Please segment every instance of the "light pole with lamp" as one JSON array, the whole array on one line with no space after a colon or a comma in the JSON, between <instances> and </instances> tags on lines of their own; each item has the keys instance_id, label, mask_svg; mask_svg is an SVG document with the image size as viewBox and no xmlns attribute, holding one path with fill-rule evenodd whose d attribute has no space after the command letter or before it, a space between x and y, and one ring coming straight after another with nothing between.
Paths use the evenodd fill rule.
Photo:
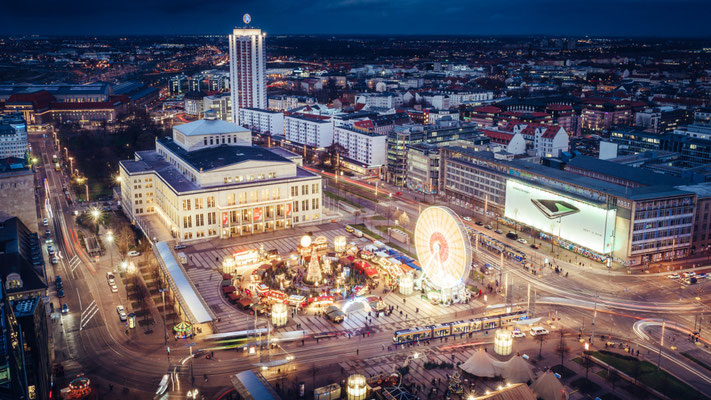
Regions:
<instances>
[{"instance_id":1,"label":"light pole with lamp","mask_svg":"<svg viewBox=\"0 0 711 400\"><path fill-rule=\"evenodd\" d=\"M68 157L68 158L70 165L70 177L73 173L73 159L75 158L71 157Z\"/></svg>"},{"instance_id":2,"label":"light pole with lamp","mask_svg":"<svg viewBox=\"0 0 711 400\"><path fill-rule=\"evenodd\" d=\"M113 271L114 266L113 263L113 254L111 250L111 246L113 242L114 238L112 231L108 231L106 238L108 243L109 243L109 248L108 250L110 254L111 264L111 270Z\"/></svg>"},{"instance_id":3,"label":"light pole with lamp","mask_svg":"<svg viewBox=\"0 0 711 400\"><path fill-rule=\"evenodd\" d=\"M165 304L165 293L167 290L167 288L163 288L158 290L161 294L163 306L163 312L164 332L164 343L167 347L167 327L166 323ZM170 352L168 350L168 357L170 356Z\"/></svg>"}]
</instances>

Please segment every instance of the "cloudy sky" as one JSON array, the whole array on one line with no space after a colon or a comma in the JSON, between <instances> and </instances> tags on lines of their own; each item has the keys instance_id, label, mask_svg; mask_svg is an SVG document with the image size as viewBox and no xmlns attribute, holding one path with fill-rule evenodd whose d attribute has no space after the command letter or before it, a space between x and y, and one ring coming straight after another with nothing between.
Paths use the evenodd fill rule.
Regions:
<instances>
[{"instance_id":1,"label":"cloudy sky","mask_svg":"<svg viewBox=\"0 0 711 400\"><path fill-rule=\"evenodd\" d=\"M446 34L469 35L529 34L572 35L641 36L711 36L711 0L409 0L205 0L30 0L7 1L0 10L0 34L226 34L232 27L241 23L241 17L246 11L252 15L253 24L272 34L286 33L343 34Z\"/></svg>"}]
</instances>

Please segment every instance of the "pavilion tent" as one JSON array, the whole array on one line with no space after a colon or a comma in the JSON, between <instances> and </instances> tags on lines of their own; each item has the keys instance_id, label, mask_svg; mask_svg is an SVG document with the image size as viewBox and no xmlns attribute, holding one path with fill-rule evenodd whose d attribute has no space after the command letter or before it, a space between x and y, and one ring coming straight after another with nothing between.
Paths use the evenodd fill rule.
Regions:
<instances>
[{"instance_id":1,"label":"pavilion tent","mask_svg":"<svg viewBox=\"0 0 711 400\"><path fill-rule=\"evenodd\" d=\"M535 375L533 373L530 365L518 354L507 361L503 362L497 361L492 361L497 371L497 374L510 383L526 383L535 379Z\"/></svg>"},{"instance_id":2,"label":"pavilion tent","mask_svg":"<svg viewBox=\"0 0 711 400\"><path fill-rule=\"evenodd\" d=\"M544 400L567 400L569 395L563 386L552 371L548 370L537 378L536 381L531 384L531 389L536 393L538 397Z\"/></svg>"},{"instance_id":3,"label":"pavilion tent","mask_svg":"<svg viewBox=\"0 0 711 400\"><path fill-rule=\"evenodd\" d=\"M479 349L465 362L458 367L464 371L472 375L480 377L495 377L497 373L491 358L483 349Z\"/></svg>"}]
</instances>

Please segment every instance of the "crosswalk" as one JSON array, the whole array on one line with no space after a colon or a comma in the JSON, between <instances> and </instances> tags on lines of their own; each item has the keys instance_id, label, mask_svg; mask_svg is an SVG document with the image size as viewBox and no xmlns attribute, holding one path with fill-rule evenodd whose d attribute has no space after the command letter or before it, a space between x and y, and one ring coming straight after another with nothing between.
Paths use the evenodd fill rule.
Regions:
<instances>
[{"instance_id":1,"label":"crosswalk","mask_svg":"<svg viewBox=\"0 0 711 400\"><path fill-rule=\"evenodd\" d=\"M95 301L93 300L81 313L80 324L80 328L79 326L80 331L84 329L87 324L88 324L98 311L98 307Z\"/></svg>"},{"instance_id":2,"label":"crosswalk","mask_svg":"<svg viewBox=\"0 0 711 400\"><path fill-rule=\"evenodd\" d=\"M76 255L75 255L69 260L68 265L69 269L73 276L75 270L81 263L81 259Z\"/></svg>"}]
</instances>

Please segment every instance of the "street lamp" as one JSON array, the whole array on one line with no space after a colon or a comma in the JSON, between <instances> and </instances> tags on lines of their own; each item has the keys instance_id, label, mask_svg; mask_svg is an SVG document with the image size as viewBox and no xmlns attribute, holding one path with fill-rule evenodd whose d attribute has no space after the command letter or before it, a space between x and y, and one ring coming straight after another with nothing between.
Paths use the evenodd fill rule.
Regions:
<instances>
[{"instance_id":1,"label":"street lamp","mask_svg":"<svg viewBox=\"0 0 711 400\"><path fill-rule=\"evenodd\" d=\"M164 343L167 347L167 328L166 324L165 303L165 293L167 290L167 288L163 288L158 290L161 294L163 306L163 312L164 332Z\"/></svg>"},{"instance_id":2,"label":"street lamp","mask_svg":"<svg viewBox=\"0 0 711 400\"><path fill-rule=\"evenodd\" d=\"M199 392L197 388L190 390L187 393L187 399L197 399L199 394Z\"/></svg>"},{"instance_id":3,"label":"street lamp","mask_svg":"<svg viewBox=\"0 0 711 400\"><path fill-rule=\"evenodd\" d=\"M68 159L70 163L70 175L72 174L73 168L73 159L75 158L71 157L68 157Z\"/></svg>"},{"instance_id":4,"label":"street lamp","mask_svg":"<svg viewBox=\"0 0 711 400\"><path fill-rule=\"evenodd\" d=\"M111 250L111 246L114 240L113 232L112 231L108 231L106 238L109 245L110 246L108 250L110 254L111 262L111 270L113 271L114 266L113 265L113 254Z\"/></svg>"}]
</instances>

